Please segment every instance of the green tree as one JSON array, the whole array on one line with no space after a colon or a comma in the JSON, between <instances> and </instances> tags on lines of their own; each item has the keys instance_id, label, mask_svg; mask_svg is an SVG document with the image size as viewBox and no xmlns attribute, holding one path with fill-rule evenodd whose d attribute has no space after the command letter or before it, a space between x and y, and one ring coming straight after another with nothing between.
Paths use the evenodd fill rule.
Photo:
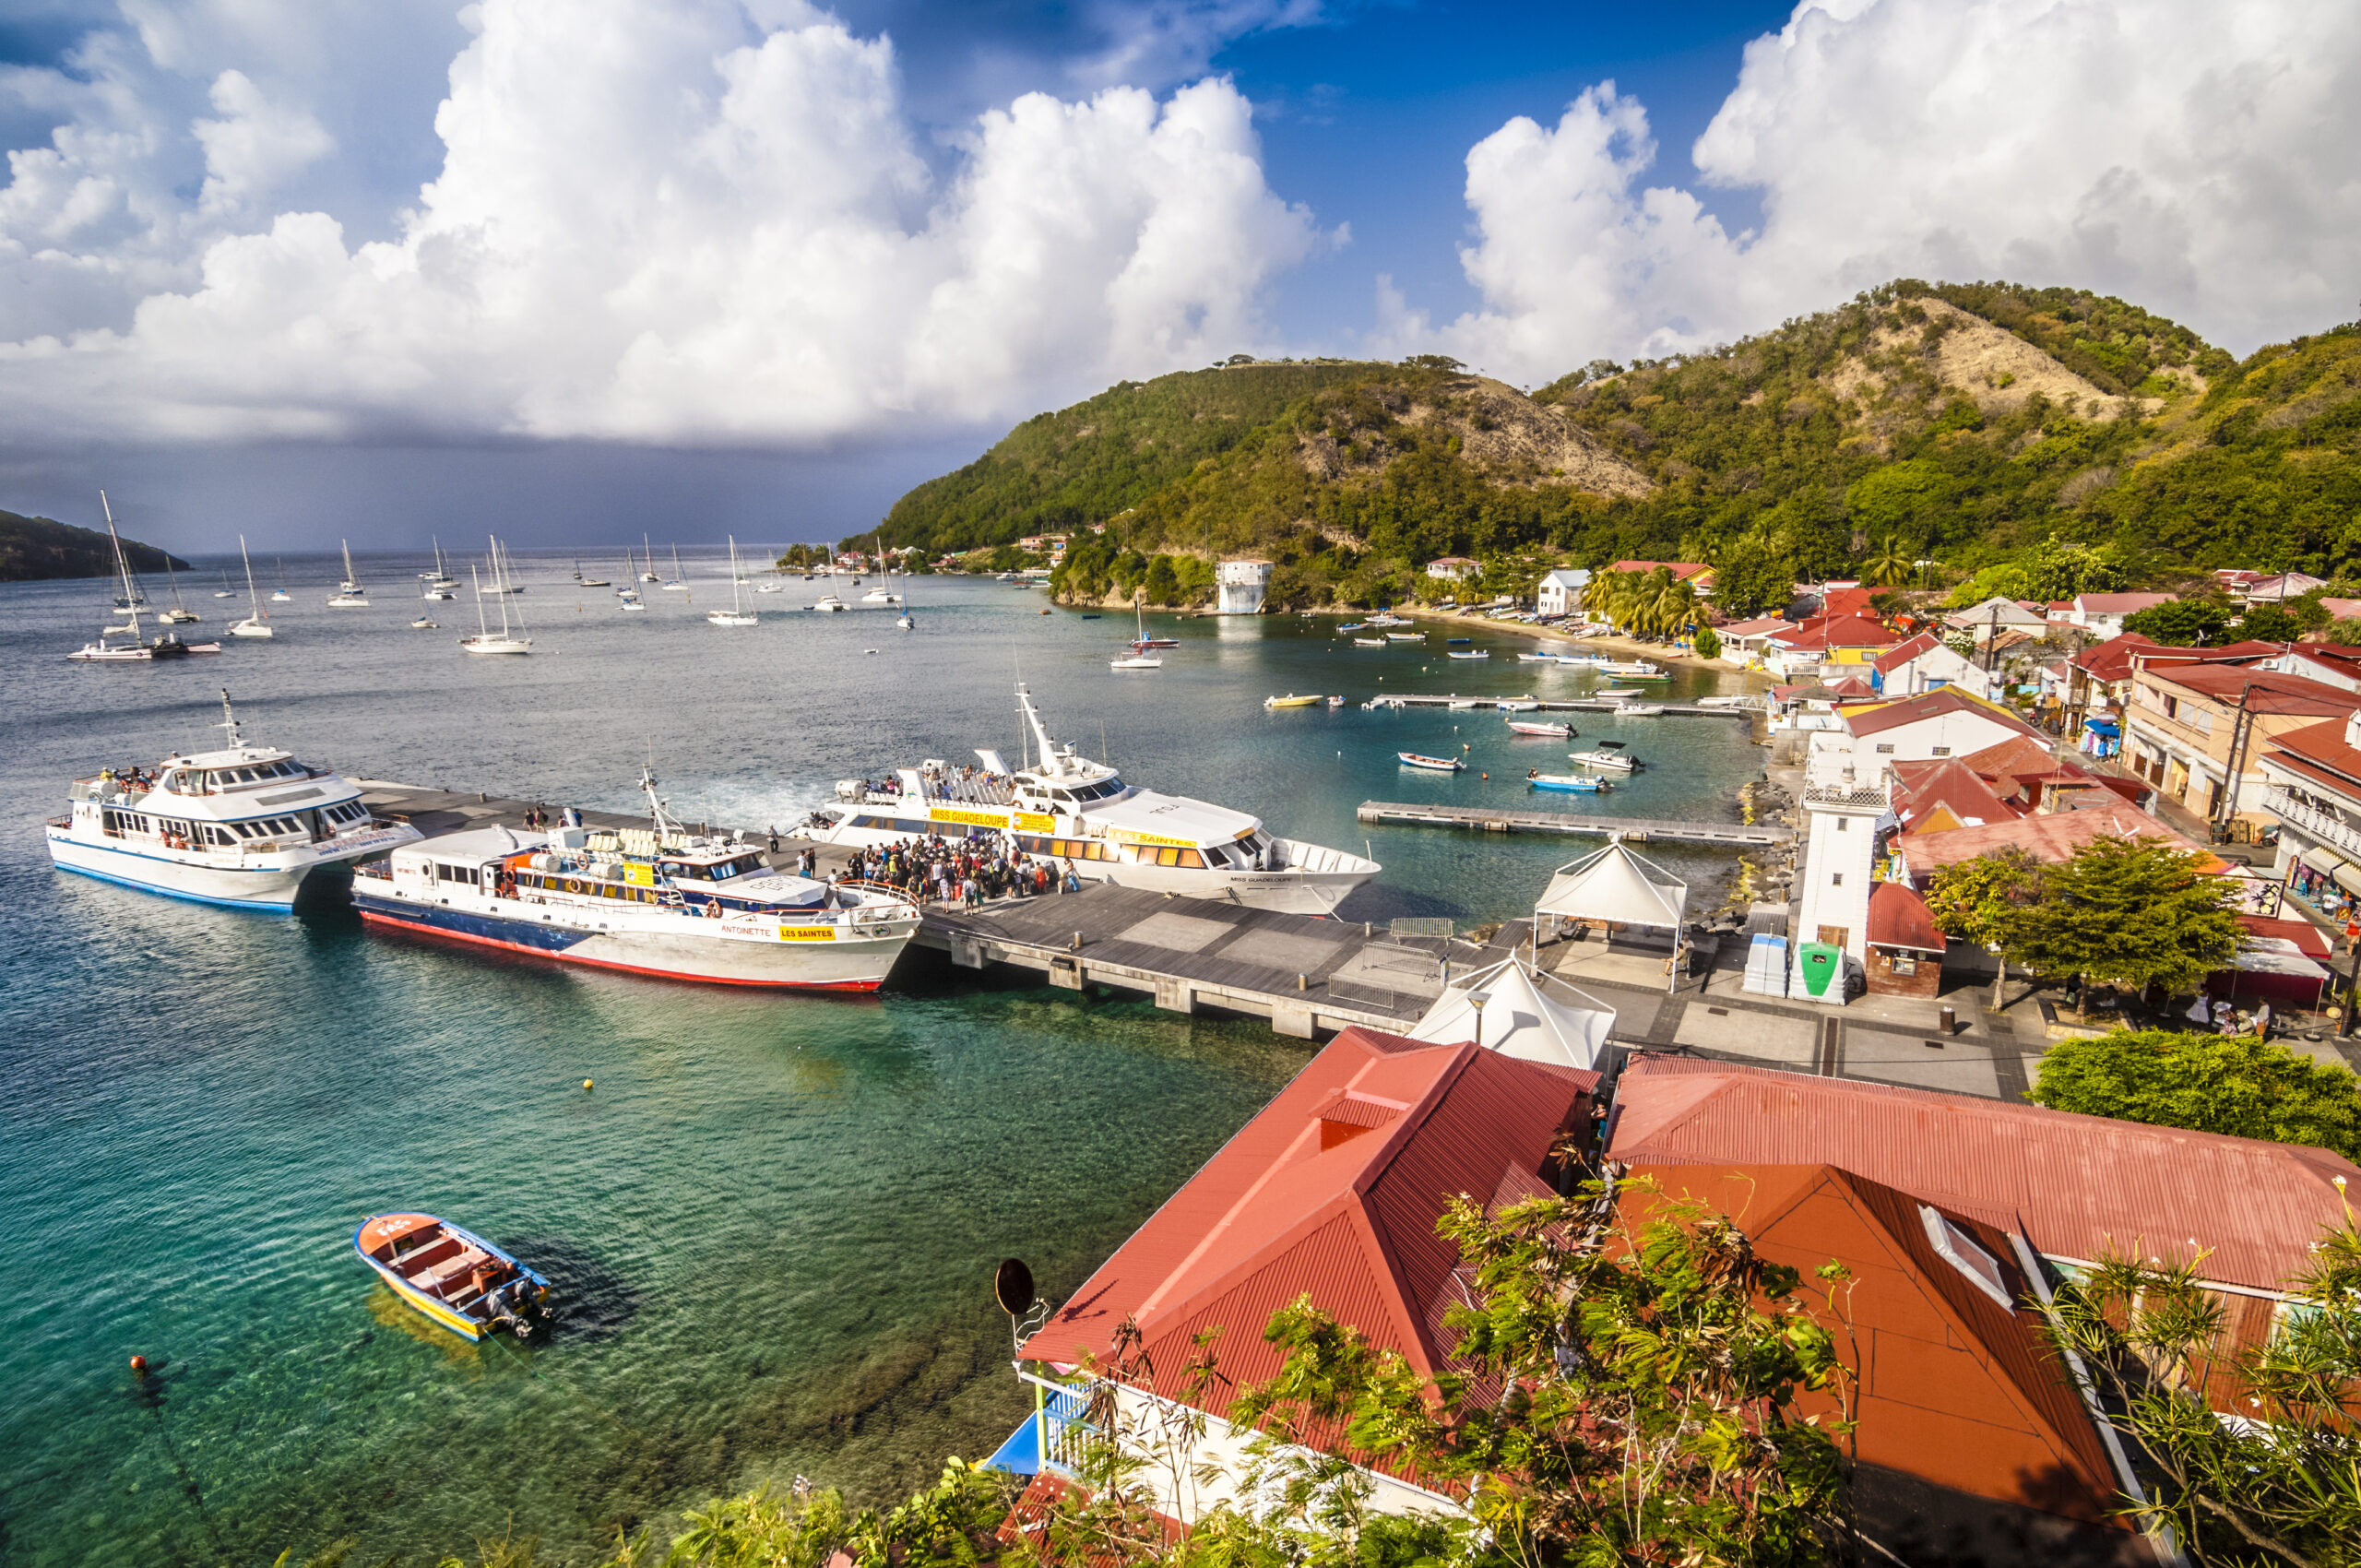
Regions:
<instances>
[{"instance_id":1,"label":"green tree","mask_svg":"<svg viewBox=\"0 0 2361 1568\"><path fill-rule=\"evenodd\" d=\"M2284 1286L2289 1301L2274 1331L2260 1344L2232 1348L2222 1299L2203 1289L2199 1257L2154 1263L2118 1253L2103 1257L2059 1288L2048 1317L2050 1336L2094 1383L2106 1420L2134 1449L2146 1480L2147 1498L2130 1511L2145 1525L2169 1525L2190 1557L2203 1564L2347 1568L2361 1562L2361 1462L2356 1462L2355 1433L2361 1429L2361 1232L2349 1213L2341 1226L2324 1231L2308 1268ZM2211 1395L2241 1419L2225 1420Z\"/></svg>"},{"instance_id":2,"label":"green tree","mask_svg":"<svg viewBox=\"0 0 2361 1568\"><path fill-rule=\"evenodd\" d=\"M1168 606L1177 601L1180 594L1180 587L1172 558L1168 555L1158 554L1153 558L1145 579L1145 588L1148 603Z\"/></svg>"},{"instance_id":3,"label":"green tree","mask_svg":"<svg viewBox=\"0 0 2361 1568\"><path fill-rule=\"evenodd\" d=\"M1469 1300L1448 1309L1464 1372L1431 1381L1301 1301L1275 1316L1265 1333L1286 1359L1271 1383L1243 1390L1230 1416L1280 1445L1311 1447L1341 1428L1358 1450L1410 1467L1466 1503L1467 1517L1449 1522L1462 1547L1523 1564L1818 1563L1833 1554L1846 1530L1853 1374L1820 1313L1837 1318L1846 1273L1830 1263L1809 1293L1798 1271L1762 1260L1746 1233L1727 1218L1638 1181L1611 1199L1595 1183L1572 1198L1532 1199L1489 1217L1477 1202L1459 1196L1437 1226L1470 1268ZM1808 1415L1797 1400L1809 1392L1831 1409Z\"/></svg>"},{"instance_id":4,"label":"green tree","mask_svg":"<svg viewBox=\"0 0 2361 1568\"><path fill-rule=\"evenodd\" d=\"M1694 650L1699 658L1708 659L1718 659L1722 650L1721 639L1712 626L1700 626L1694 639Z\"/></svg>"},{"instance_id":5,"label":"green tree","mask_svg":"<svg viewBox=\"0 0 2361 1568\"><path fill-rule=\"evenodd\" d=\"M2165 1126L2329 1148L2361 1160L2361 1081L2347 1068L2322 1063L2260 1038L2156 1030L2115 1032L2096 1039L2067 1040L2050 1048L2042 1060L2038 1081L2026 1098L2054 1109Z\"/></svg>"},{"instance_id":6,"label":"green tree","mask_svg":"<svg viewBox=\"0 0 2361 1568\"><path fill-rule=\"evenodd\" d=\"M2038 896L2009 920L2005 944L2011 956L2044 974L2084 979L2142 992L2153 984L2170 992L2192 989L2208 974L2232 965L2243 932L2232 907L2232 889L2223 878L2200 873L2201 854L2173 849L2164 838L2107 837L2092 839L2064 864L2046 868Z\"/></svg>"},{"instance_id":7,"label":"green tree","mask_svg":"<svg viewBox=\"0 0 2361 1568\"><path fill-rule=\"evenodd\" d=\"M2124 631L2141 635L2161 644L2178 647L2217 645L2225 641L2229 620L2226 610L2212 600L2185 599L2166 601L2125 617Z\"/></svg>"},{"instance_id":8,"label":"green tree","mask_svg":"<svg viewBox=\"0 0 2361 1568\"><path fill-rule=\"evenodd\" d=\"M1945 867L1935 874L1925 899L1932 918L1945 935L1969 941L1995 954L1998 965L1992 1004L1996 1010L2000 1006L2009 955L2025 909L2042 892L2042 869L2022 851L2011 849L1999 854L1978 857Z\"/></svg>"},{"instance_id":9,"label":"green tree","mask_svg":"<svg viewBox=\"0 0 2361 1568\"><path fill-rule=\"evenodd\" d=\"M1855 482L1845 492L1845 505L1856 525L1892 536L1903 525L1920 519L1922 515L1940 502L1953 488L1953 480L1941 465L1925 457L1886 465Z\"/></svg>"},{"instance_id":10,"label":"green tree","mask_svg":"<svg viewBox=\"0 0 2361 1568\"><path fill-rule=\"evenodd\" d=\"M1715 601L1725 612L1738 619L1785 612L1795 597L1796 568L1793 563L1764 541L1747 538L1715 557Z\"/></svg>"},{"instance_id":11,"label":"green tree","mask_svg":"<svg viewBox=\"0 0 2361 1568\"><path fill-rule=\"evenodd\" d=\"M2069 600L2084 593L2106 591L2119 587L2124 576L2114 552L2078 543L2059 541L2053 536L2038 545L2023 564L2026 578L2024 597L2048 602Z\"/></svg>"}]
</instances>

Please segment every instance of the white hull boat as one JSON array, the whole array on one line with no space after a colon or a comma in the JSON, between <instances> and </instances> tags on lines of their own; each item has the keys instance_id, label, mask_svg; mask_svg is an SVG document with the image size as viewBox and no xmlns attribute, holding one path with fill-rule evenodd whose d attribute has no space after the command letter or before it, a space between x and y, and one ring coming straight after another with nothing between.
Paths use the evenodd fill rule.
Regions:
<instances>
[{"instance_id":1,"label":"white hull boat","mask_svg":"<svg viewBox=\"0 0 2361 1568\"><path fill-rule=\"evenodd\" d=\"M360 800L360 790L338 775L300 764L285 752L243 742L225 691L223 704L229 744L222 750L168 757L152 771L119 777L111 771L74 783L69 814L46 824L53 861L61 869L175 897L221 906L285 911L312 875L419 841L419 830L406 824L379 821Z\"/></svg>"},{"instance_id":2,"label":"white hull boat","mask_svg":"<svg viewBox=\"0 0 2361 1568\"><path fill-rule=\"evenodd\" d=\"M1294 913L1324 915L1382 869L1372 860L1273 835L1256 817L1198 800L1167 795L1126 784L1113 768L1088 760L1053 741L1022 684L1016 701L1040 760L1012 772L995 751L979 750L982 773L965 777L938 760L899 770L887 787L849 779L837 785L838 805L814 813L805 831L823 843L881 847L926 835L1000 838L1013 849L1083 879Z\"/></svg>"},{"instance_id":3,"label":"white hull boat","mask_svg":"<svg viewBox=\"0 0 2361 1568\"><path fill-rule=\"evenodd\" d=\"M827 883L771 872L758 848L740 840L689 835L667 813L650 776L642 778L655 811L652 827L618 830L564 828L545 835L481 827L422 841L362 871L353 881L353 899L369 925L540 957L670 979L807 991L872 992L880 985L919 926L919 909L897 894L872 887Z\"/></svg>"},{"instance_id":4,"label":"white hull boat","mask_svg":"<svg viewBox=\"0 0 2361 1568\"><path fill-rule=\"evenodd\" d=\"M479 605L480 634L457 639L460 647L469 655L509 656L530 654L531 639L523 636L521 606L518 611L518 626L511 631L508 596L499 593L488 594L473 565L469 566ZM482 603L486 597L498 597L502 611L503 625L500 634L491 634ZM491 540L491 556L495 588L502 582L506 569L505 557L495 537Z\"/></svg>"},{"instance_id":5,"label":"white hull boat","mask_svg":"<svg viewBox=\"0 0 2361 1568\"><path fill-rule=\"evenodd\" d=\"M729 611L716 610L708 612L706 618L709 624L725 627L749 627L757 624L757 615L742 608L742 586L745 580L739 571L733 536L730 536L730 544L732 581L732 605Z\"/></svg>"}]
</instances>

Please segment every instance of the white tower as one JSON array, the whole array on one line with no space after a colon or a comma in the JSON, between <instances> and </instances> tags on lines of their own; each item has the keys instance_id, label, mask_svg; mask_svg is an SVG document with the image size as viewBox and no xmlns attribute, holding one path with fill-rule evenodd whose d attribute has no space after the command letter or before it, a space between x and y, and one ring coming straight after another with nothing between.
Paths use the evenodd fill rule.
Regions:
<instances>
[{"instance_id":1,"label":"white tower","mask_svg":"<svg viewBox=\"0 0 2361 1568\"><path fill-rule=\"evenodd\" d=\"M1866 966L1868 912L1874 879L1880 824L1892 808L1883 784L1806 786L1802 802L1808 837L1798 885L1798 909L1792 951L1799 956L1804 944L1819 943L1843 949L1850 964ZM1841 986L1821 999L1842 1004ZM1807 993L1797 984L1790 989L1790 997Z\"/></svg>"},{"instance_id":2,"label":"white tower","mask_svg":"<svg viewBox=\"0 0 2361 1568\"><path fill-rule=\"evenodd\" d=\"M1266 560L1246 558L1220 562L1217 568L1218 614L1254 614L1262 612L1274 564Z\"/></svg>"}]
</instances>

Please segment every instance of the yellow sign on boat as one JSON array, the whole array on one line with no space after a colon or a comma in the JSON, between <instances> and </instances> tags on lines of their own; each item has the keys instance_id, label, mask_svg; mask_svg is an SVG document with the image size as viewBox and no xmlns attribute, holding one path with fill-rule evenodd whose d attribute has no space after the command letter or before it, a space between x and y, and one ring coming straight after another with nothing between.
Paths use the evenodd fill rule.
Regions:
<instances>
[{"instance_id":1,"label":"yellow sign on boat","mask_svg":"<svg viewBox=\"0 0 2361 1568\"><path fill-rule=\"evenodd\" d=\"M1018 813L1014 820L1016 828L1026 831L1055 831L1055 818L1046 814Z\"/></svg>"},{"instance_id":2,"label":"yellow sign on boat","mask_svg":"<svg viewBox=\"0 0 2361 1568\"><path fill-rule=\"evenodd\" d=\"M990 827L1004 827L1008 822L1005 814L959 810L939 806L930 808L930 821L957 825Z\"/></svg>"},{"instance_id":3,"label":"yellow sign on boat","mask_svg":"<svg viewBox=\"0 0 2361 1568\"><path fill-rule=\"evenodd\" d=\"M778 939L784 942L825 942L836 940L834 927L814 925L780 925L778 929Z\"/></svg>"},{"instance_id":4,"label":"yellow sign on boat","mask_svg":"<svg viewBox=\"0 0 2361 1568\"><path fill-rule=\"evenodd\" d=\"M1116 839L1144 845L1180 848L1197 848L1197 839L1165 837L1121 828L1110 828L1109 836Z\"/></svg>"}]
</instances>

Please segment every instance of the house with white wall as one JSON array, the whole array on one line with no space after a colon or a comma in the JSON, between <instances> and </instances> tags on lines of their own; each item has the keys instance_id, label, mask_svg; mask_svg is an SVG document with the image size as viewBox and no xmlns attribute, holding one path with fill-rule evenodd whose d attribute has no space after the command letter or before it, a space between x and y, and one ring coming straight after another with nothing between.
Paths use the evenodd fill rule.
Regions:
<instances>
[{"instance_id":1,"label":"house with white wall","mask_svg":"<svg viewBox=\"0 0 2361 1568\"><path fill-rule=\"evenodd\" d=\"M1543 616L1566 616L1579 612L1583 607L1584 593L1594 575L1586 568L1557 568L1548 573L1538 581L1536 596L1536 611Z\"/></svg>"}]
</instances>

